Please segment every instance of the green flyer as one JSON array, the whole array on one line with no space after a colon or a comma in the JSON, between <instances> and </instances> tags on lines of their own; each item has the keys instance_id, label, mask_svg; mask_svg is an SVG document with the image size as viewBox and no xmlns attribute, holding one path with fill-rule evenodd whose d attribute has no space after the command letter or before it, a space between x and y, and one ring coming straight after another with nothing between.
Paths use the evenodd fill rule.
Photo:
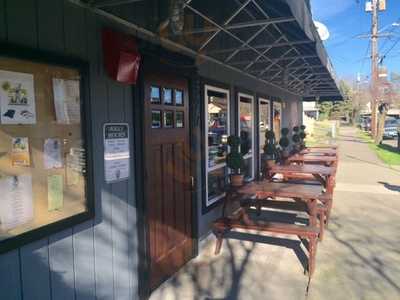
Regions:
<instances>
[{"instance_id":1,"label":"green flyer","mask_svg":"<svg viewBox=\"0 0 400 300\"><path fill-rule=\"evenodd\" d=\"M48 177L48 211L60 210L63 206L63 176L61 175L51 175L49 176Z\"/></svg>"}]
</instances>

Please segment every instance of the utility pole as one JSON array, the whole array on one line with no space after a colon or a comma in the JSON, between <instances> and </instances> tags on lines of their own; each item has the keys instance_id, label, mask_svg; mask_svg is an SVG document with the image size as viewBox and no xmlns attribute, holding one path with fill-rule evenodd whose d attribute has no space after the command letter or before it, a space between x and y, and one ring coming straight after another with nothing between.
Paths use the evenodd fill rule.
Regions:
<instances>
[{"instance_id":1,"label":"utility pole","mask_svg":"<svg viewBox=\"0 0 400 300\"><path fill-rule=\"evenodd\" d=\"M371 40L371 91L372 95L371 108L371 129L372 137L375 139L377 131L377 98L379 94L378 91L379 80L378 71L378 63L379 59L378 48L378 18L379 4L379 0L372 0L372 17Z\"/></svg>"}]
</instances>

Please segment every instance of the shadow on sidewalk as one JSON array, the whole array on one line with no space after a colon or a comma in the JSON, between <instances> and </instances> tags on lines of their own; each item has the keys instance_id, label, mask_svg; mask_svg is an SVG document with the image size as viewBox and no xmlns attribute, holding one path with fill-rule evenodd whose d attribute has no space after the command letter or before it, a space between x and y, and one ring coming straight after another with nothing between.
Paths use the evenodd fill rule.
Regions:
<instances>
[{"instance_id":1,"label":"shadow on sidewalk","mask_svg":"<svg viewBox=\"0 0 400 300\"><path fill-rule=\"evenodd\" d=\"M384 164L375 163L365 160L361 159L351 155L346 155L346 157L362 162L373 165L378 166L378 167L388 169L394 172L399 173L400 173L400 170L397 170L387 166L383 165Z\"/></svg>"},{"instance_id":2,"label":"shadow on sidewalk","mask_svg":"<svg viewBox=\"0 0 400 300\"><path fill-rule=\"evenodd\" d=\"M400 155L400 151L395 147L387 144L380 144L378 147L384 150L389 151L393 153L399 153Z\"/></svg>"},{"instance_id":3,"label":"shadow on sidewalk","mask_svg":"<svg viewBox=\"0 0 400 300\"><path fill-rule=\"evenodd\" d=\"M391 191L399 192L400 194L400 186L398 185L393 185L386 182L378 181L379 184L381 184L387 189Z\"/></svg>"}]
</instances>

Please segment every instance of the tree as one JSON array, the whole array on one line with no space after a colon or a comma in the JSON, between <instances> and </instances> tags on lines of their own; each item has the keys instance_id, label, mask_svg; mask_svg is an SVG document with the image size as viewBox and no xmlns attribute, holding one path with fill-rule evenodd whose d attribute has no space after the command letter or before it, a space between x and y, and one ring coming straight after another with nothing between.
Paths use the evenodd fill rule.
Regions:
<instances>
[{"instance_id":1,"label":"tree","mask_svg":"<svg viewBox=\"0 0 400 300\"><path fill-rule=\"evenodd\" d=\"M342 101L331 102L329 101L318 103L317 107L318 107L320 114L320 119L334 119L336 120L344 118L348 121L352 122L354 118L354 107L353 103L354 93L352 87L343 80L339 81L339 88L343 96L344 100Z\"/></svg>"}]
</instances>

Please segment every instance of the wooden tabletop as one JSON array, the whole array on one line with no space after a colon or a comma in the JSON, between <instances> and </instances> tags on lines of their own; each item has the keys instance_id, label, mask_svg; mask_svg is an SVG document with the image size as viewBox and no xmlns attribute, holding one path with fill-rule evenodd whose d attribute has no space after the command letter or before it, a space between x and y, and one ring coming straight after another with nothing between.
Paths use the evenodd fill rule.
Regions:
<instances>
[{"instance_id":1,"label":"wooden tabletop","mask_svg":"<svg viewBox=\"0 0 400 300\"><path fill-rule=\"evenodd\" d=\"M278 164L269 169L269 173L277 173L285 175L289 175L298 173L307 174L315 174L323 176L328 176L333 175L334 171L334 168L320 165L313 165L309 164L301 165L278 165Z\"/></svg>"},{"instance_id":2,"label":"wooden tabletop","mask_svg":"<svg viewBox=\"0 0 400 300\"><path fill-rule=\"evenodd\" d=\"M323 193L323 188L319 185L302 184L288 183L275 183L265 180L261 181L257 181L250 183L239 189L238 188L238 193L245 195L252 195L276 197L293 198L300 198L304 200L313 199L318 199Z\"/></svg>"},{"instance_id":3,"label":"wooden tabletop","mask_svg":"<svg viewBox=\"0 0 400 300\"><path fill-rule=\"evenodd\" d=\"M337 159L337 158L333 156L317 155L294 155L288 158L289 163L290 162L313 162L330 163L334 163Z\"/></svg>"},{"instance_id":4,"label":"wooden tabletop","mask_svg":"<svg viewBox=\"0 0 400 300\"><path fill-rule=\"evenodd\" d=\"M320 155L331 156L335 156L338 154L337 150L331 149L304 149L298 154L305 154Z\"/></svg>"}]
</instances>

